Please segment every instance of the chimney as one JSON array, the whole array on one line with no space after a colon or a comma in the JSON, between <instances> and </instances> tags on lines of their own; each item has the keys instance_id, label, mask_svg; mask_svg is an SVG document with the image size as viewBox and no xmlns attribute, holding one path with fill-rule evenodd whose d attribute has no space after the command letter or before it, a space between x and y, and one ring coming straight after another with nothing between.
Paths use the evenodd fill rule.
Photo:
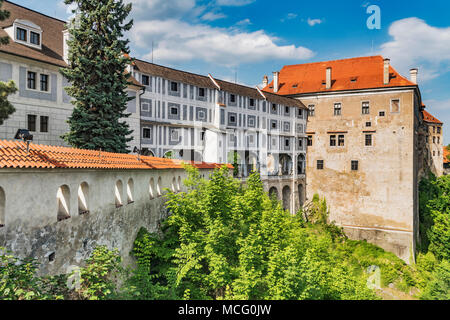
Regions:
<instances>
[{"instance_id":1,"label":"chimney","mask_svg":"<svg viewBox=\"0 0 450 320\"><path fill-rule=\"evenodd\" d=\"M278 92L279 86L279 72L273 72L273 92L276 93Z\"/></svg>"},{"instance_id":2,"label":"chimney","mask_svg":"<svg viewBox=\"0 0 450 320\"><path fill-rule=\"evenodd\" d=\"M389 70L390 64L390 59L386 58L387 59L384 59L383 78L383 81L384 85L388 85L390 80Z\"/></svg>"},{"instance_id":3,"label":"chimney","mask_svg":"<svg viewBox=\"0 0 450 320\"><path fill-rule=\"evenodd\" d=\"M263 88L267 87L268 83L268 77L266 74L263 78Z\"/></svg>"},{"instance_id":4,"label":"chimney","mask_svg":"<svg viewBox=\"0 0 450 320\"><path fill-rule=\"evenodd\" d=\"M410 69L410 78L411 82L414 82L412 83L417 84L417 80L418 70L417 68L412 68L414 69Z\"/></svg>"},{"instance_id":5,"label":"chimney","mask_svg":"<svg viewBox=\"0 0 450 320\"><path fill-rule=\"evenodd\" d=\"M326 89L331 89L332 73L332 68L330 67L329 66L326 70Z\"/></svg>"}]
</instances>

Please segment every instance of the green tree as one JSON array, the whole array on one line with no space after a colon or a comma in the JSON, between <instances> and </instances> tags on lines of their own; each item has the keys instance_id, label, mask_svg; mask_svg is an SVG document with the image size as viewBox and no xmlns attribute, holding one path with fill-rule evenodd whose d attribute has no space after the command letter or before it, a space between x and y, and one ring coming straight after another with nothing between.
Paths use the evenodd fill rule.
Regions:
<instances>
[{"instance_id":1,"label":"green tree","mask_svg":"<svg viewBox=\"0 0 450 320\"><path fill-rule=\"evenodd\" d=\"M0 82L0 125L2 125L7 118L16 111L14 107L8 100L8 95L13 94L17 91L15 84L12 80L7 83L3 82ZM1 9L4 0L0 0L0 21L4 21L4 20L9 18L10 12ZM9 42L9 37L5 36L0 38L0 45L7 45Z\"/></svg>"},{"instance_id":2,"label":"green tree","mask_svg":"<svg viewBox=\"0 0 450 320\"><path fill-rule=\"evenodd\" d=\"M69 31L70 35L69 46L69 67L60 70L64 77L70 82L71 86L66 89L69 95L74 98L74 110L68 120L70 131L62 137L70 144L75 147L89 149L101 149L106 151L124 153L128 152L127 142L131 141L133 137L128 137L132 132L124 119L131 115L126 112L127 104L132 98L127 95L127 88L130 76L125 70L132 61L129 57L128 39L123 38L125 32L131 29L133 21L125 22L131 10L131 4L125 5L122 0L65 0L65 4L74 4L78 6L76 18L72 21Z\"/></svg>"}]
</instances>

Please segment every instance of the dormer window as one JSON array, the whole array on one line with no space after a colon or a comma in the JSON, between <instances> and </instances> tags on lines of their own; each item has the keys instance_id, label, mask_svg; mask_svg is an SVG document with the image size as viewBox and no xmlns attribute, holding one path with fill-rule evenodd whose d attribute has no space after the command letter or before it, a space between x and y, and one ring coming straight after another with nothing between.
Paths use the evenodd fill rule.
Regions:
<instances>
[{"instance_id":1,"label":"dormer window","mask_svg":"<svg viewBox=\"0 0 450 320\"><path fill-rule=\"evenodd\" d=\"M40 34L39 34L35 32L31 31L30 34L30 43L34 44L39 46L40 44Z\"/></svg>"},{"instance_id":2,"label":"dormer window","mask_svg":"<svg viewBox=\"0 0 450 320\"><path fill-rule=\"evenodd\" d=\"M26 43L27 39L27 30L17 27L16 32L16 40L25 41Z\"/></svg>"},{"instance_id":3,"label":"dormer window","mask_svg":"<svg viewBox=\"0 0 450 320\"><path fill-rule=\"evenodd\" d=\"M16 19L13 24L13 25L9 27L4 29L8 34L15 42L23 44L35 48L42 49L42 31L41 27L30 21L26 20Z\"/></svg>"}]
</instances>

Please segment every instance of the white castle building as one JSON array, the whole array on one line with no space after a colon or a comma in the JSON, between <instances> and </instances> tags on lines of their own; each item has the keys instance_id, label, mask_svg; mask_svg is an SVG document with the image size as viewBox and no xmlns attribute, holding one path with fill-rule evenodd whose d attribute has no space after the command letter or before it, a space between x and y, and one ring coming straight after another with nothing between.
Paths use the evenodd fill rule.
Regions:
<instances>
[{"instance_id":1,"label":"white castle building","mask_svg":"<svg viewBox=\"0 0 450 320\"><path fill-rule=\"evenodd\" d=\"M130 143L130 149L148 155L199 161L235 164L235 175L244 179L254 170L259 171L266 189L282 200L285 208L296 212L305 199L306 124L307 118L306 108L301 101L252 88L216 79L211 75L200 75L173 69L136 59L129 68L132 78L128 91L135 99L129 102L127 111L132 115L127 120L133 132L133 139ZM17 110L0 127L0 139L13 139L18 129L28 129L34 138L34 143L53 145L66 145L60 136L69 130L66 121L71 114L73 107L71 99L64 90L70 83L59 73L59 68L66 67L68 49L66 42L68 35L64 21L53 18L4 0L2 9L10 11L10 18L0 22L0 36L9 36L10 44L0 46L0 81L14 80L19 90L8 98Z\"/></svg>"}]
</instances>

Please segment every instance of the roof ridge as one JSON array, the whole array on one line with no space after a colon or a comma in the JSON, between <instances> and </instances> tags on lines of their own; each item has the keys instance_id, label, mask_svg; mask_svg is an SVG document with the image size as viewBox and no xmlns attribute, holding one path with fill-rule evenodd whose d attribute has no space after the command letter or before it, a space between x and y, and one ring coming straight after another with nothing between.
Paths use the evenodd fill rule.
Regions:
<instances>
[{"instance_id":1,"label":"roof ridge","mask_svg":"<svg viewBox=\"0 0 450 320\"><path fill-rule=\"evenodd\" d=\"M383 59L383 56L381 55L375 55L373 56L367 56L357 57L347 58L332 60L323 61L319 61L304 63L287 65L283 66L283 68L288 67L300 66L304 65L319 64L333 63L338 62L352 60L359 60L373 58L377 58L379 57Z\"/></svg>"}]
</instances>

